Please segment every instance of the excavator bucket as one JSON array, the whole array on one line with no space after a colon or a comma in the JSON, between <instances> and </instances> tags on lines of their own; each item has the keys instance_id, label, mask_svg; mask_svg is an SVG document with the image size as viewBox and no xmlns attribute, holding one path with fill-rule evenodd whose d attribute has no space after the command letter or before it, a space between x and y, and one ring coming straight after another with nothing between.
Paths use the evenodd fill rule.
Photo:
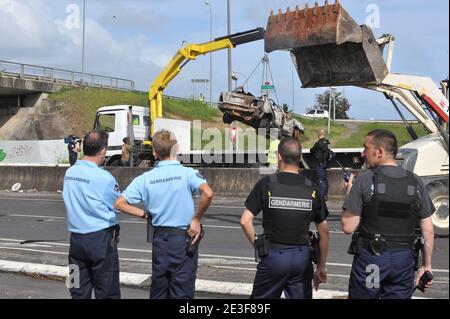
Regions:
<instances>
[{"instance_id":1,"label":"excavator bucket","mask_svg":"<svg viewBox=\"0 0 450 319\"><path fill-rule=\"evenodd\" d=\"M382 52L370 28L364 25L359 26L337 0L335 4L329 4L326 0L324 6L319 6L317 2L310 8L306 5L304 9L297 7L292 11L288 8L284 14L279 10L278 14L270 16L264 38L266 52L271 52L275 50L289 50L304 88L317 87L379 83L388 75L388 70L384 61Z\"/></svg>"}]
</instances>

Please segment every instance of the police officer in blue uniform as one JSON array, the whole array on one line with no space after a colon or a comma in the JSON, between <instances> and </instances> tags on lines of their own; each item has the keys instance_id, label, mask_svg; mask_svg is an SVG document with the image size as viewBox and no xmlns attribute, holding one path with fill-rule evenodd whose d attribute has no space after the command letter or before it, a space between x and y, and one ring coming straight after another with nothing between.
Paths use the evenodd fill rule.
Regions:
<instances>
[{"instance_id":1,"label":"police officer in blue uniform","mask_svg":"<svg viewBox=\"0 0 450 319\"><path fill-rule=\"evenodd\" d=\"M313 185L299 169L298 165L301 159L301 146L295 138L285 138L279 143L277 156L279 172L274 175L267 176L258 181L249 195L245 203L245 209L241 217L241 226L250 243L254 246L256 235L253 224L253 218L263 210L262 223L264 231L264 236L259 238L266 238L266 245L269 249L262 257L258 265L251 298L258 299L271 299L280 298L283 292L286 298L299 299L312 299L312 282L314 277L314 284L317 291L319 283L323 283L327 281L326 266L329 232L327 222L328 211L325 203L321 197L317 195ZM311 221L315 223L320 236L320 255L315 274L311 263L309 229Z\"/></svg>"},{"instance_id":2,"label":"police officer in blue uniform","mask_svg":"<svg viewBox=\"0 0 450 319\"><path fill-rule=\"evenodd\" d=\"M73 299L91 299L93 289L97 299L113 299L120 298L119 273L119 264L117 248L117 240L119 232L119 226L113 204L119 194L119 187L113 176L108 172L98 167L103 163L106 153L108 138L108 133L101 131L93 131L86 134L83 143L84 157L66 171L64 181L63 197L67 212L68 229L71 233L69 253L69 265L72 272L70 292Z\"/></svg>"},{"instance_id":3,"label":"police officer in blue uniform","mask_svg":"<svg viewBox=\"0 0 450 319\"><path fill-rule=\"evenodd\" d=\"M425 242L422 265L417 274L416 285L422 274L426 271L432 271L431 264L434 236L433 227L431 217L434 208L423 183L415 174L398 166L395 159L398 148L395 135L387 130L380 129L369 132L366 136L362 155L369 171L360 175L356 179L352 176L346 186L347 196L343 205L341 220L343 231L347 234L353 234L349 252L354 255L349 285L349 299L411 299L414 289L413 248L415 237L415 229L418 222ZM431 282L425 287L430 288Z\"/></svg>"},{"instance_id":4,"label":"police officer in blue uniform","mask_svg":"<svg viewBox=\"0 0 450 319\"><path fill-rule=\"evenodd\" d=\"M154 228L152 258L152 280L150 294L151 299L190 299L194 297L196 276L198 260L198 248L188 251L191 241L194 246L198 245L202 233L200 221L204 213L208 208L212 200L213 193L207 182L196 170L182 166L176 159L178 144L173 134L165 129L154 134L152 141L154 157L160 160L153 169L146 173L135 178L115 203L115 207L124 212L139 214L145 219L147 215L144 210L130 205L143 202L146 211L150 212ZM196 213L192 194L197 192L201 193Z\"/></svg>"}]
</instances>

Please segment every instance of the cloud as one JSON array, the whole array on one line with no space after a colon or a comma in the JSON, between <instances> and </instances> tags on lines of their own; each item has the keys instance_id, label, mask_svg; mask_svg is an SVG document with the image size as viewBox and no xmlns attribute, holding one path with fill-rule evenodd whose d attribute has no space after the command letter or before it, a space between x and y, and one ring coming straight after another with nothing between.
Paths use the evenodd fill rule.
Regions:
<instances>
[{"instance_id":1,"label":"cloud","mask_svg":"<svg viewBox=\"0 0 450 319\"><path fill-rule=\"evenodd\" d=\"M40 0L16 2L0 0L0 45L1 59L73 70L81 71L81 55L82 33L80 28L74 28L66 23L66 13L60 14L58 19L50 15L50 9L45 2ZM151 81L170 58L170 54L163 49L156 46L151 46L143 35L136 35L116 37L97 22L87 18L86 23L86 59L85 72L131 79L135 81L139 89L146 89Z\"/></svg>"}]
</instances>

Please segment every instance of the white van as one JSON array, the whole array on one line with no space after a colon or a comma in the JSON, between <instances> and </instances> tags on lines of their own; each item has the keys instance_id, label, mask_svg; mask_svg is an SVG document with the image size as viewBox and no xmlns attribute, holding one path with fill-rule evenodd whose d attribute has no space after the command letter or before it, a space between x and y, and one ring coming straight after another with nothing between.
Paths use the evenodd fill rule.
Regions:
<instances>
[{"instance_id":1,"label":"white van","mask_svg":"<svg viewBox=\"0 0 450 319\"><path fill-rule=\"evenodd\" d=\"M328 118L329 116L329 112L325 110L313 109L306 112L307 113L300 114L300 116L310 118L317 119Z\"/></svg>"}]
</instances>

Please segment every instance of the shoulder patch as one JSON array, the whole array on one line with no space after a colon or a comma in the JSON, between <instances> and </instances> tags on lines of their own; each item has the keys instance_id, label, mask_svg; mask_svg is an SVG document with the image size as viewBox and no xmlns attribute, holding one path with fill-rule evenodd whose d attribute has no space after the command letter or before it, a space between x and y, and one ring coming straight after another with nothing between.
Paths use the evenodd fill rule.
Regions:
<instances>
[{"instance_id":1,"label":"shoulder patch","mask_svg":"<svg viewBox=\"0 0 450 319\"><path fill-rule=\"evenodd\" d=\"M197 170L195 174L196 176L197 177L201 179L205 179Z\"/></svg>"},{"instance_id":2,"label":"shoulder patch","mask_svg":"<svg viewBox=\"0 0 450 319\"><path fill-rule=\"evenodd\" d=\"M313 191L311 195L313 197L311 198L316 198L316 191Z\"/></svg>"}]
</instances>

